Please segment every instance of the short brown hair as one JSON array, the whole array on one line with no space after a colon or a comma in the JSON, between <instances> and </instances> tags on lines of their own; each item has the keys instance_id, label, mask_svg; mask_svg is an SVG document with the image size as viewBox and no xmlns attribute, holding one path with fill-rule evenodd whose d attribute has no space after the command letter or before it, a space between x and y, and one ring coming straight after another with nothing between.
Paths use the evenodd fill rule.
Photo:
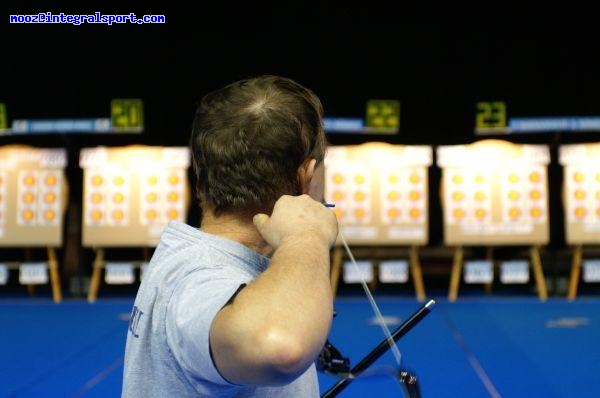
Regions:
<instances>
[{"instance_id":1,"label":"short brown hair","mask_svg":"<svg viewBox=\"0 0 600 398\"><path fill-rule=\"evenodd\" d=\"M319 163L323 160L326 149L326 140L322 125L323 108L319 99L313 92L290 79L276 76L262 76L232 83L203 97L195 115L190 143L196 180L196 193L202 205L209 205L217 216L226 212L241 213L270 212L276 200L283 194L299 195L298 169L306 159L315 158Z\"/></svg>"}]
</instances>

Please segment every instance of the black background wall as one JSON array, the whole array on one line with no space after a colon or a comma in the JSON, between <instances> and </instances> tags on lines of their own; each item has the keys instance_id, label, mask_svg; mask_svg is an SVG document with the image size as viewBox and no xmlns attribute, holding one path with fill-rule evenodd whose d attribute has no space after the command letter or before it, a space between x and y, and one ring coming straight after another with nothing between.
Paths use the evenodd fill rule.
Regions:
<instances>
[{"instance_id":1,"label":"black background wall","mask_svg":"<svg viewBox=\"0 0 600 398\"><path fill-rule=\"evenodd\" d=\"M296 79L318 92L329 116L362 116L366 98L396 98L402 100L402 129L397 142L439 144L473 140L474 102L481 100L505 100L510 114L525 116L599 114L598 35L590 25L567 27L554 24L536 25L531 22L502 22L467 25L456 20L434 23L408 23L397 13L356 16L354 10L333 10L322 6L304 14L289 10L240 9L230 15L187 10L172 15L161 11L121 9L118 13L165 14L166 24L94 24L2 24L3 49L2 54L0 99L8 104L11 118L58 117L93 117L108 114L109 99L120 97L142 97L146 106L146 131L142 139L148 143L181 144L186 142L195 102L207 91L239 78L265 73L282 74ZM91 13L98 10L76 9L71 13ZM46 8L19 12L46 12Z\"/></svg>"},{"instance_id":2,"label":"black background wall","mask_svg":"<svg viewBox=\"0 0 600 398\"><path fill-rule=\"evenodd\" d=\"M330 135L331 144L351 144L375 140L404 144L426 144L431 145L467 143L478 139L473 134L476 101L505 100L509 116L555 116L600 115L600 72L598 35L591 24L541 23L541 19L488 21L480 15L477 24L467 24L450 17L437 22L417 23L400 11L339 8L323 4L312 8L286 5L273 9L225 4L229 12L179 8L177 13L131 7L110 10L83 6L76 9L12 9L5 14L32 14L40 12L90 14L99 11L105 14L165 14L166 24L69 25L65 24L1 24L0 35L3 39L0 64L0 101L7 104L10 119L27 118L83 118L108 116L111 98L143 98L145 106L145 132L141 135L54 135L30 137L0 137L0 145L18 142L42 146L67 146L73 150L69 172L71 181L80 181L76 151L83 146L131 144L186 145L196 103L204 93L240 78L267 73L286 75L313 89L323 100L326 116L363 116L367 98L396 98L402 102L400 134L393 136ZM554 158L550 170L552 193L552 247L564 246L560 197L561 168L556 164L556 144L600 140L600 134L541 134L537 135L502 137L516 142L552 144ZM431 244L442 244L441 213L437 199L439 171L432 166ZM197 208L189 215L195 224ZM81 187L73 186L73 193L81 192Z\"/></svg>"}]
</instances>

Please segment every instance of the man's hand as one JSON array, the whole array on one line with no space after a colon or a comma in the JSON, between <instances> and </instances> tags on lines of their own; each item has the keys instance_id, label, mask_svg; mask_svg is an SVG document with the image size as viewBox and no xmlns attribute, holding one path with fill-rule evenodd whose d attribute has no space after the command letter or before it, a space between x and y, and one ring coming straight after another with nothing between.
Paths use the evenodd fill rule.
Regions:
<instances>
[{"instance_id":1,"label":"man's hand","mask_svg":"<svg viewBox=\"0 0 600 398\"><path fill-rule=\"evenodd\" d=\"M314 200L309 195L293 196L283 195L275 204L271 217L261 213L254 216L253 221L264 240L276 250L285 240L316 239L330 246L334 243L338 233L338 225L337 220L333 212L322 204Z\"/></svg>"}]
</instances>

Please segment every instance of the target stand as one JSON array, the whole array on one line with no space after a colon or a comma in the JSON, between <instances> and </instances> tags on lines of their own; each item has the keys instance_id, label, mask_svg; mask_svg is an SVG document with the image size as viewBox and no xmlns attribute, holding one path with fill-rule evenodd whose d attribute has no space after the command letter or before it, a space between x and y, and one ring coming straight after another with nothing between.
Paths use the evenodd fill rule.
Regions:
<instances>
[{"instance_id":1,"label":"target stand","mask_svg":"<svg viewBox=\"0 0 600 398\"><path fill-rule=\"evenodd\" d=\"M574 246L573 251L571 267L567 297L570 302L577 298L579 283L581 281L589 283L596 283L600 282L600 248L596 246L585 246L581 244ZM594 256L586 261L584 257L584 247L586 251L585 256ZM582 274L582 268L583 270L583 277Z\"/></svg>"},{"instance_id":2,"label":"target stand","mask_svg":"<svg viewBox=\"0 0 600 398\"><path fill-rule=\"evenodd\" d=\"M58 303L62 300L61 288L56 249L63 246L63 221L68 199L68 186L64 173L67 162L66 150L58 148L37 148L20 145L0 146L0 248L21 249L25 251L24 260L2 263L3 280L7 281L10 271L19 270L19 283L28 286L29 293L34 294L36 284L51 284L53 300ZM34 260L33 249L45 248L46 253L42 261Z\"/></svg>"},{"instance_id":3,"label":"target stand","mask_svg":"<svg viewBox=\"0 0 600 398\"><path fill-rule=\"evenodd\" d=\"M437 151L437 164L442 170L440 193L443 215L444 244L454 249L448 297L451 302L457 299L460 280L463 269L464 247L487 247L486 259L470 262L464 279L469 283L483 283L490 292L493 280L493 249L502 246L529 246L529 264L513 264L503 267L507 278L503 283L523 283L520 279L524 271L528 274L530 265L534 275L540 300L547 300L547 293L540 256L540 247L549 243L548 165L550 161L549 147L542 145L516 144L500 140L483 140L467 145L438 146Z\"/></svg>"},{"instance_id":4,"label":"target stand","mask_svg":"<svg viewBox=\"0 0 600 398\"><path fill-rule=\"evenodd\" d=\"M107 147L83 148L80 154L80 167L84 170L83 183L82 246L94 251L88 301L93 302L97 299L103 273L107 283L118 284L133 284L135 280L135 270L140 269L143 273L143 265L150 259L150 249L156 247L165 228L170 221L185 222L191 198L187 170L190 164L190 156L189 149L185 147L157 147L135 145L126 147ZM142 259L137 258L131 261L117 261L107 260L107 249L121 249L142 250Z\"/></svg>"},{"instance_id":5,"label":"target stand","mask_svg":"<svg viewBox=\"0 0 600 398\"><path fill-rule=\"evenodd\" d=\"M373 271L369 287L371 290L375 290L382 279L387 279L382 271L382 267L386 260L396 261L401 258L407 258L406 248L399 247L379 246L370 246L368 247L354 247L351 249L356 260L367 258L373 260ZM402 267L394 269L390 269L391 274L396 274L400 278L391 278L401 283L406 282L409 273L412 279L417 300L424 301L426 296L422 273L421 264L419 258L419 246L416 245L408 247L408 273ZM335 246L333 250L331 269L331 280L332 290L335 298L337 292L340 278L344 265L344 261L350 259L343 246ZM395 265L402 265L402 261L401 263Z\"/></svg>"},{"instance_id":6,"label":"target stand","mask_svg":"<svg viewBox=\"0 0 600 398\"><path fill-rule=\"evenodd\" d=\"M448 300L452 302L456 301L458 297L460 282L464 266L464 250L463 246L456 246L454 250L448 295ZM539 299L544 302L548 297L541 259L539 246L531 246L529 249L529 266L533 272ZM486 262L491 262L493 268L494 260L492 246L488 246L486 254ZM485 278L483 283L487 292L491 291L493 279Z\"/></svg>"},{"instance_id":7,"label":"target stand","mask_svg":"<svg viewBox=\"0 0 600 398\"><path fill-rule=\"evenodd\" d=\"M143 248L142 260L124 261L109 261L105 259L106 248L94 248L95 257L92 265L93 269L87 297L88 302L92 303L97 300L100 287L102 283L102 277L105 276L106 282L110 284L134 284L136 279L134 272L138 269L142 280L145 266L149 262L153 248L148 248ZM110 275L105 273L110 266Z\"/></svg>"},{"instance_id":8,"label":"target stand","mask_svg":"<svg viewBox=\"0 0 600 398\"><path fill-rule=\"evenodd\" d=\"M429 146L407 146L373 142L357 145L328 147L325 174L325 195L327 201L335 204L334 211L338 220L340 233L332 254L331 281L335 295L343 269L344 279L351 283L369 280L372 289L376 288L378 283L404 283L412 276L417 300L425 301L425 291L419 258L419 248L428 244L429 196L428 184L429 176L428 168L432 165L433 151ZM353 266L346 267L343 262L350 259L350 254L345 252L343 240L351 247L360 265L358 269Z\"/></svg>"},{"instance_id":9,"label":"target stand","mask_svg":"<svg viewBox=\"0 0 600 398\"><path fill-rule=\"evenodd\" d=\"M598 248L600 241L600 143L586 143L563 145L559 146L559 162L563 167L563 174L562 199L565 218L565 241L573 250L569 285L567 295L568 300L576 300L580 280L590 283L595 282L600 282L600 254ZM588 259L584 259L584 248L585 254Z\"/></svg>"},{"instance_id":10,"label":"target stand","mask_svg":"<svg viewBox=\"0 0 600 398\"><path fill-rule=\"evenodd\" d=\"M19 271L19 279L20 283L26 285L28 291L31 295L35 293L35 286L41 284L46 284L50 283L53 301L59 304L62 300L62 293L59 269L56 253L56 249L52 247L46 247L47 257L47 261L43 262L28 261L32 258L31 253L31 249L25 249L25 261L12 261L3 263L5 270L7 280L9 271Z\"/></svg>"}]
</instances>

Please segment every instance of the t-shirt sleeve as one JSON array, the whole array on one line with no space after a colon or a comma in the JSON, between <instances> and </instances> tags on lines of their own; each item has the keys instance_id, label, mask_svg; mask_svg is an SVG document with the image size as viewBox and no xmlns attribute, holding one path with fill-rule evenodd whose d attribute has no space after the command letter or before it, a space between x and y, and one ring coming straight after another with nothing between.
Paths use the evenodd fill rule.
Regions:
<instances>
[{"instance_id":1,"label":"t-shirt sleeve","mask_svg":"<svg viewBox=\"0 0 600 398\"><path fill-rule=\"evenodd\" d=\"M216 315L243 286L245 281L238 279L223 277L215 277L213 273L209 278L199 273L188 276L175 290L168 305L166 320L167 341L172 352L184 371L194 378L221 385L233 386L220 375L212 359L210 348L209 334L211 325Z\"/></svg>"}]
</instances>

